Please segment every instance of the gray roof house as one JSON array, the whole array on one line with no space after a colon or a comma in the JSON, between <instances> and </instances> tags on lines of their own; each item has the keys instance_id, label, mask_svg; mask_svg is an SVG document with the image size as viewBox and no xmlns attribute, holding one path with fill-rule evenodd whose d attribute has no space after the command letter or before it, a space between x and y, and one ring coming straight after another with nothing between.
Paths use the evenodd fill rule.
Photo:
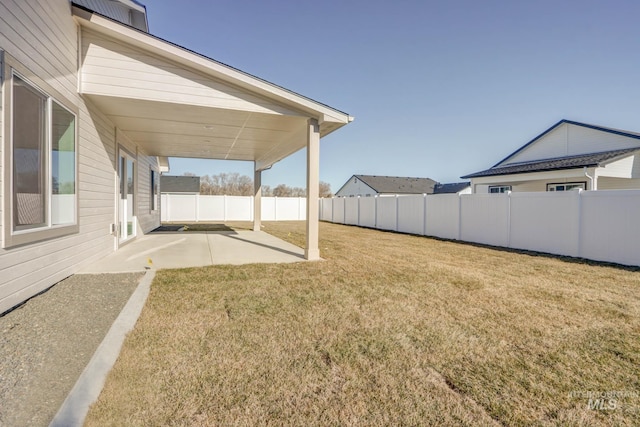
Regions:
<instances>
[{"instance_id":1,"label":"gray roof house","mask_svg":"<svg viewBox=\"0 0 640 427\"><path fill-rule=\"evenodd\" d=\"M640 133L620 130L566 120L561 120L490 168L463 176L462 179L471 179L472 193L500 193L508 191L530 192L543 191L564 191L576 189L589 190L635 189L640 188Z\"/></svg>"},{"instance_id":2,"label":"gray roof house","mask_svg":"<svg viewBox=\"0 0 640 427\"><path fill-rule=\"evenodd\" d=\"M336 193L336 197L371 196L375 195L410 194L433 194L435 186L437 182L429 178L401 177L380 176L368 175L353 175Z\"/></svg>"},{"instance_id":3,"label":"gray roof house","mask_svg":"<svg viewBox=\"0 0 640 427\"><path fill-rule=\"evenodd\" d=\"M160 189L161 193L170 193L193 194L200 194L200 177L194 176L179 176L161 175L160 180Z\"/></svg>"}]
</instances>

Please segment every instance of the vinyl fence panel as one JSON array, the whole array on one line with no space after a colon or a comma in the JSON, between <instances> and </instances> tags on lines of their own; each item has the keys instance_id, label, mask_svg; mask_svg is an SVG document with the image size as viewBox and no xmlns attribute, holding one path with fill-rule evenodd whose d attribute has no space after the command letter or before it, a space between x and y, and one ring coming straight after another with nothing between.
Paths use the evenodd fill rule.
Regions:
<instances>
[{"instance_id":1,"label":"vinyl fence panel","mask_svg":"<svg viewBox=\"0 0 640 427\"><path fill-rule=\"evenodd\" d=\"M442 194L438 195L431 195L427 196L426 204L425 235L448 239L460 239L460 233L459 227L460 223L460 196L456 194Z\"/></svg>"},{"instance_id":2,"label":"vinyl fence panel","mask_svg":"<svg viewBox=\"0 0 640 427\"><path fill-rule=\"evenodd\" d=\"M345 214L344 218L345 224L354 225L358 225L359 219L359 197L348 197L344 199L345 201Z\"/></svg>"},{"instance_id":3,"label":"vinyl fence panel","mask_svg":"<svg viewBox=\"0 0 640 427\"><path fill-rule=\"evenodd\" d=\"M197 197L198 201L198 212L197 221L225 221L226 217L225 212L225 201L224 196L213 196L205 197L201 196ZM171 207L174 205L172 200ZM173 200L174 195L171 196Z\"/></svg>"},{"instance_id":4,"label":"vinyl fence panel","mask_svg":"<svg viewBox=\"0 0 640 427\"><path fill-rule=\"evenodd\" d=\"M251 221L253 218L253 208L252 197L240 196L223 196L225 199L225 220L246 221Z\"/></svg>"},{"instance_id":5,"label":"vinyl fence panel","mask_svg":"<svg viewBox=\"0 0 640 427\"><path fill-rule=\"evenodd\" d=\"M397 230L397 197L393 196L381 196L376 198L376 228L384 230Z\"/></svg>"},{"instance_id":6,"label":"vinyl fence panel","mask_svg":"<svg viewBox=\"0 0 640 427\"><path fill-rule=\"evenodd\" d=\"M276 202L276 198L272 197L262 197L261 202L261 220L268 221L272 221L276 220L277 211Z\"/></svg>"},{"instance_id":7,"label":"vinyl fence panel","mask_svg":"<svg viewBox=\"0 0 640 427\"><path fill-rule=\"evenodd\" d=\"M198 211L197 208L198 200L194 195L190 195L168 194L167 202L167 221L197 221L197 215Z\"/></svg>"},{"instance_id":8,"label":"vinyl fence panel","mask_svg":"<svg viewBox=\"0 0 640 427\"><path fill-rule=\"evenodd\" d=\"M333 215L332 217L333 207L333 203L335 199L335 198L328 199L326 198L322 198L324 199L320 199L320 204L321 208L320 215L320 219L324 221L333 221Z\"/></svg>"},{"instance_id":9,"label":"vinyl fence panel","mask_svg":"<svg viewBox=\"0 0 640 427\"><path fill-rule=\"evenodd\" d=\"M364 227L375 228L376 226L376 207L377 197L359 197L359 225Z\"/></svg>"},{"instance_id":10,"label":"vinyl fence panel","mask_svg":"<svg viewBox=\"0 0 640 427\"><path fill-rule=\"evenodd\" d=\"M344 214L345 198L335 198L333 204L332 220L337 223L344 224Z\"/></svg>"},{"instance_id":11,"label":"vinyl fence panel","mask_svg":"<svg viewBox=\"0 0 640 427\"><path fill-rule=\"evenodd\" d=\"M253 197L247 196L232 196L164 193L161 196L161 220L167 222L230 221L253 221ZM287 198L263 197L261 207L262 219L267 221L272 220L306 220L306 198ZM331 200L327 206L332 206Z\"/></svg>"},{"instance_id":12,"label":"vinyl fence panel","mask_svg":"<svg viewBox=\"0 0 640 427\"><path fill-rule=\"evenodd\" d=\"M397 198L397 231L403 233L418 234L422 235L424 231L425 199L427 195L413 195L409 196L401 196Z\"/></svg>"},{"instance_id":13,"label":"vinyl fence panel","mask_svg":"<svg viewBox=\"0 0 640 427\"><path fill-rule=\"evenodd\" d=\"M579 238L580 226L579 222L580 212L580 193L576 191L563 192L510 193L510 247L577 257L579 253Z\"/></svg>"},{"instance_id":14,"label":"vinyl fence panel","mask_svg":"<svg viewBox=\"0 0 640 427\"><path fill-rule=\"evenodd\" d=\"M612 190L610 191L596 191L582 192L582 208L581 225L580 256L588 259L640 266L640 190Z\"/></svg>"},{"instance_id":15,"label":"vinyl fence panel","mask_svg":"<svg viewBox=\"0 0 640 427\"><path fill-rule=\"evenodd\" d=\"M276 199L276 203L278 207L278 214L277 216L278 220L287 221L299 220L306 219L306 198L296 197L281 197ZM302 216L300 215L301 211L304 212Z\"/></svg>"},{"instance_id":16,"label":"vinyl fence panel","mask_svg":"<svg viewBox=\"0 0 640 427\"><path fill-rule=\"evenodd\" d=\"M509 241L508 236L509 228L508 224L509 218L509 194L474 194L460 196L461 200L461 240L490 245L507 247Z\"/></svg>"}]
</instances>

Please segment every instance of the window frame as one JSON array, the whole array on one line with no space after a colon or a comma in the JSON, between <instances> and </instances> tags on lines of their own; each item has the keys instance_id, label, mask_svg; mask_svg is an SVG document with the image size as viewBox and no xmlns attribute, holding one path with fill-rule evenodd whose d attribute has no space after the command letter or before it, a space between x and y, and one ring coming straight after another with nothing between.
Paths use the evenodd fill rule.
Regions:
<instances>
[{"instance_id":1,"label":"window frame","mask_svg":"<svg viewBox=\"0 0 640 427\"><path fill-rule=\"evenodd\" d=\"M45 81L8 54L0 50L0 83L2 111L2 119L0 124L4 154L2 165L2 187L4 195L2 199L2 247L7 248L36 242L77 233L79 232L79 109L74 103L53 88ZM14 115L13 106L13 95L14 75L34 90L46 96L44 164L45 186L44 194L45 204L45 224L41 226L28 227L18 230L14 222L14 155L13 132ZM74 199L73 222L61 224L52 224L52 205L53 197L52 176L53 170L52 161L53 155L52 126L53 102L74 116L74 123Z\"/></svg>"},{"instance_id":2,"label":"window frame","mask_svg":"<svg viewBox=\"0 0 640 427\"><path fill-rule=\"evenodd\" d=\"M512 191L512 186L510 185L494 185L488 187L488 193L491 194L503 194ZM493 189L497 189L499 190L504 189L504 191L490 191Z\"/></svg>"},{"instance_id":3,"label":"window frame","mask_svg":"<svg viewBox=\"0 0 640 427\"><path fill-rule=\"evenodd\" d=\"M577 189L586 190L587 186L587 185L586 181L575 181L577 182L557 183L547 183L546 187L546 191L549 192L559 192L572 191ZM565 187L570 185L573 186L578 186L580 187L575 187L568 190L566 188L562 190L557 190L556 186L563 186ZM553 187L555 189L549 189Z\"/></svg>"}]
</instances>

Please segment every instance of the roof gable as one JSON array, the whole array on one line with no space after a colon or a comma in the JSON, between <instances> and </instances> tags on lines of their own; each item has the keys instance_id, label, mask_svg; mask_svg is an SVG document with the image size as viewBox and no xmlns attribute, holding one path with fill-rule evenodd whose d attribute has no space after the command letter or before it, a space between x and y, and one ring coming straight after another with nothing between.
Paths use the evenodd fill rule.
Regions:
<instances>
[{"instance_id":1,"label":"roof gable","mask_svg":"<svg viewBox=\"0 0 640 427\"><path fill-rule=\"evenodd\" d=\"M574 156L640 147L640 134L636 133L566 120L562 120L557 123L499 162L493 167L519 163Z\"/></svg>"}]
</instances>

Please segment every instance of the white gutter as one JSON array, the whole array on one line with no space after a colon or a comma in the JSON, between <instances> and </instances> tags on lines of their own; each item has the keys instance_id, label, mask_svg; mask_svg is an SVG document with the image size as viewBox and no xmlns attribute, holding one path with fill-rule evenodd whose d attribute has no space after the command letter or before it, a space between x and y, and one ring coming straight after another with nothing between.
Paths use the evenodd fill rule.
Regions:
<instances>
[{"instance_id":1,"label":"white gutter","mask_svg":"<svg viewBox=\"0 0 640 427\"><path fill-rule=\"evenodd\" d=\"M593 176L589 175L588 172L586 165L584 168L584 175L589 179L591 183L590 188L593 192L597 190L597 176L595 168L594 169Z\"/></svg>"}]
</instances>

